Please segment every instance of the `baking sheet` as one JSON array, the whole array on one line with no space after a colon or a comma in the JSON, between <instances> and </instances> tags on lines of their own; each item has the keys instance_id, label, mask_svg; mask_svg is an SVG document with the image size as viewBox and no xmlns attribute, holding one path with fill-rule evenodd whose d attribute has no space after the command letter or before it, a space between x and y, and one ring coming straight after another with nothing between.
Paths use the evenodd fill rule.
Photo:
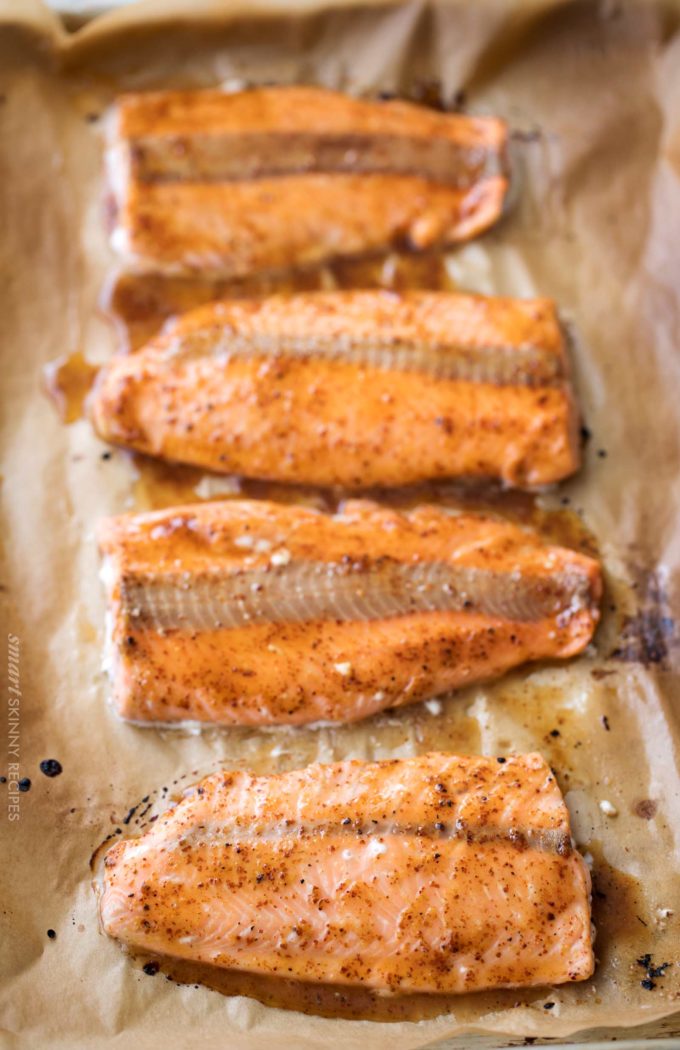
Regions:
<instances>
[{"instance_id":1,"label":"baking sheet","mask_svg":"<svg viewBox=\"0 0 680 1050\"><path fill-rule=\"evenodd\" d=\"M4 589L8 682L1 810L4 865L0 866L5 950L0 961L0 1045L9 1047L190 1046L260 1049L285 1039L297 1048L413 1048L436 1044L473 1046L472 1029L487 1046L643 1025L635 1033L679 1033L680 929L679 664L675 621L679 584L680 396L680 38L677 9L646 4L482 4L307 7L293 23L261 6L249 20L226 18L227 5L147 3L97 19L73 38L59 37L37 4L11 6L4 2L0 14L7 20L31 16L31 31L0 30L2 274ZM66 426L42 390L42 366L66 354L102 361L116 348L116 332L96 311L100 288L112 262L103 228L99 114L118 90L221 83L238 77L257 82L311 81L364 93L382 89L411 93L434 81L468 110L505 115L512 127L516 179L512 210L496 231L448 256L446 279L463 288L490 293L555 296L573 333L576 378L588 431L584 469L575 480L537 501L495 499L490 506L582 544L594 533L609 577L604 623L588 653L573 663L524 669L494 684L343 729L210 732L199 737L137 729L118 723L109 710L100 662L104 612L92 531L100 515L240 491L239 483L154 466L101 445L81 418ZM553 763L572 812L576 839L594 866L598 969L594 980L565 989L476 995L449 1001L446 1013L414 1022L311 1016L146 975L99 932L90 883L89 855L108 833L135 831L141 810L122 823L131 806L163 785L177 788L217 762L264 771L341 758L408 755L434 748L490 753L537 748ZM646 991L638 956L674 964ZM62 762L62 776L49 780L37 766L46 757ZM321 494L277 489L277 497L323 503ZM440 486L435 497L452 502L479 498ZM391 1004L365 1005L363 1016L384 1017ZM611 802L618 815L606 817L600 802ZM24 776L33 782L26 793L14 786Z\"/></svg>"}]
</instances>

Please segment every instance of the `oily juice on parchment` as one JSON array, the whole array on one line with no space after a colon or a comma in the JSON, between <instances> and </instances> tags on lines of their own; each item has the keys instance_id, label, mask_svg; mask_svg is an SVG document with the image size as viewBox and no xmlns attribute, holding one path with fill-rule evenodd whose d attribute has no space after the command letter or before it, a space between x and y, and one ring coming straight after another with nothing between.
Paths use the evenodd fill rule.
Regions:
<instances>
[{"instance_id":1,"label":"oily juice on parchment","mask_svg":"<svg viewBox=\"0 0 680 1050\"><path fill-rule=\"evenodd\" d=\"M102 295L102 307L114 317L122 347L133 351L152 338L167 318L220 298L247 297L318 290L347 289L428 289L453 290L454 284L447 271L445 256L440 253L417 254L391 253L386 256L343 260L291 274L263 275L247 279L229 281L209 278L134 274L122 272L112 277Z\"/></svg>"}]
</instances>

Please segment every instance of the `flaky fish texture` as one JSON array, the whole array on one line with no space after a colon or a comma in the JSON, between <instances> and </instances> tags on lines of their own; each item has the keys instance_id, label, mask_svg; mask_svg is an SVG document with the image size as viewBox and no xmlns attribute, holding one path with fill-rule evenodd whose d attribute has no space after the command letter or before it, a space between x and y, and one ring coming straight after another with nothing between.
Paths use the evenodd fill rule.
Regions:
<instances>
[{"instance_id":1,"label":"flaky fish texture","mask_svg":"<svg viewBox=\"0 0 680 1050\"><path fill-rule=\"evenodd\" d=\"M538 753L499 759L433 753L418 757L369 763L350 761L268 776L223 771L205 778L139 838L119 841L106 852L97 892L104 931L131 948L215 966L308 981L355 985L393 992L459 993L494 988L545 985L584 980L593 973L589 872L582 858L572 846L568 813L552 771Z\"/></svg>"},{"instance_id":2,"label":"flaky fish texture","mask_svg":"<svg viewBox=\"0 0 680 1050\"><path fill-rule=\"evenodd\" d=\"M144 724L192 722L227 725L306 724L320 721L353 722L387 708L424 700L473 682L493 678L527 661L572 656L588 645L598 621L602 579L596 561L570 550L545 545L534 533L511 524L468 514L453 515L427 505L405 514L367 502L349 502L334 516L304 508L261 501L224 501L107 519L98 528L109 606L108 658L114 707L123 718Z\"/></svg>"},{"instance_id":3,"label":"flaky fish texture","mask_svg":"<svg viewBox=\"0 0 680 1050\"><path fill-rule=\"evenodd\" d=\"M495 222L501 213L508 183L505 156L508 133L503 122L494 118L445 114L406 102L360 100L316 87L263 87L233 94L215 90L129 94L119 99L110 122L107 164L115 217L111 243L131 265L143 270L172 273L203 271L238 277L262 271L277 271L403 246L418 249L451 244L475 236Z\"/></svg>"},{"instance_id":4,"label":"flaky fish texture","mask_svg":"<svg viewBox=\"0 0 680 1050\"><path fill-rule=\"evenodd\" d=\"M258 479L353 488L397 486L432 479L456 477L493 478L513 487L532 488L555 482L574 472L579 464L578 423L563 335L552 302L428 292L342 291L212 303L185 314L137 354L115 356L100 373L88 406L93 424L103 439L158 457Z\"/></svg>"}]
</instances>

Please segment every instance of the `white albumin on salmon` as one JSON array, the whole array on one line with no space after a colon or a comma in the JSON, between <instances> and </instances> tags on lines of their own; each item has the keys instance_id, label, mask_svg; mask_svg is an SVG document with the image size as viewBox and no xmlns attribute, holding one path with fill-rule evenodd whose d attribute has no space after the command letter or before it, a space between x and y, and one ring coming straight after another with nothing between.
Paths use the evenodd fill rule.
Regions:
<instances>
[{"instance_id":1,"label":"white albumin on salmon","mask_svg":"<svg viewBox=\"0 0 680 1050\"><path fill-rule=\"evenodd\" d=\"M362 986L391 992L462 993L484 989L558 984L588 979L594 968L589 900L590 880L586 864L572 845L567 809L550 768L538 753L498 759L433 753L415 758L366 763L351 761L268 776L223 771L205 778L139 838L118 841L106 853L96 886L104 931L130 948L214 966L306 981Z\"/></svg>"},{"instance_id":2,"label":"white albumin on salmon","mask_svg":"<svg viewBox=\"0 0 680 1050\"><path fill-rule=\"evenodd\" d=\"M598 622L602 580L596 561L570 550L545 545L536 534L514 525L469 514L453 515L426 505L406 514L361 501L346 503L338 515L260 501L227 501L109 519L100 525L99 535L109 602L109 652L114 706L122 717L141 723L183 723L263 725L354 721L390 707L423 700L499 674L532 659L569 657L586 647Z\"/></svg>"}]
</instances>

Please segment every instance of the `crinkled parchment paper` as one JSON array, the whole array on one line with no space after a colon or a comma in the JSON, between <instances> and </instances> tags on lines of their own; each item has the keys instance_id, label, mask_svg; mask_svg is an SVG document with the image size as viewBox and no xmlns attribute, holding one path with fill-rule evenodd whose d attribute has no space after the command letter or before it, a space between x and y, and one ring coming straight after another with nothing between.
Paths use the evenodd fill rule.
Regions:
<instances>
[{"instance_id":1,"label":"crinkled parchment paper","mask_svg":"<svg viewBox=\"0 0 680 1050\"><path fill-rule=\"evenodd\" d=\"M3 1L0 17L32 26L0 28L1 304L5 634L18 652L19 691L4 698L0 793L2 922L0 1044L4 1047L218 1047L258 1050L286 1042L297 1050L491 1045L521 1044L525 1036L586 1039L586 1034L676 1033L680 974L679 668L676 626L680 558L680 39L677 10L646 4L483 3L323 8L319 3L276 4L240 5L147 3L98 19L69 39L36 3ZM125 727L109 711L101 665L103 610L92 530L100 515L223 492L224 487L187 470L176 476L101 445L82 418L66 426L41 389L44 364L77 353L99 362L115 350L116 336L95 305L111 261L103 227L100 114L118 90L221 83L235 78L267 82L312 81L365 93L386 88L408 93L433 80L472 112L499 113L513 127L514 199L509 214L494 232L448 256L448 278L461 287L491 293L554 296L573 332L575 372L589 437L579 478L539 499L538 508L566 508L595 535L609 578L604 622L587 654L569 665L525 668L497 683L348 728L226 732L194 736ZM268 770L345 757L402 756L435 748L492 753L538 748L550 759L568 799L580 848L593 859L598 966L594 980L567 988L464 997L438 1006L446 1012L422 1020L379 1001L364 1009L374 1020L313 1016L146 975L99 931L90 882L89 854L116 827L130 834L149 817L125 814L143 797L217 763ZM637 957L673 964L646 990ZM64 773L50 780L38 770L45 758L59 759ZM527 516L527 503L509 501L510 512ZM30 791L17 792L16 780L30 777ZM351 996L337 1012L352 1013Z\"/></svg>"}]
</instances>

